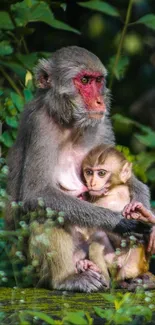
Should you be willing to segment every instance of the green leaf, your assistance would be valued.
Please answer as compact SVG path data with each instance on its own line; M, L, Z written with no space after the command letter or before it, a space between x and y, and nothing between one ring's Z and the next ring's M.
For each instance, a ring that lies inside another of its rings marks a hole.
M151 128L144 125L133 120L123 116L120 114L116 114L112 117L114 121L119 122L126 126L133 125L140 129L140 131L146 134L147 135L139 136L141 135L136 135L137 138L141 139L141 141L145 144L150 145L148 146L153 147L155 146L155 142L154 144L153 141L155 137L155 130L154 132Z
M0 96L3 95L4 92L2 92L4 91L0 89Z
M117 121L124 124L129 125L129 124L133 125L135 122L133 120L126 117L120 114L116 114L112 117L113 119L113 120L117 122Z
M152 312L149 307L145 306L144 305L142 309L141 305L136 305L138 306L130 306L130 307L127 312L127 314L133 316L131 315L139 316L143 316L146 318L144 319L148 321L152 319Z
M25 101L26 103L33 99L33 95L30 89L24 89L24 93Z
M102 297L107 301L113 303L114 303L115 299L116 299L116 295L110 294L108 294L104 293L106 294L103 293Z
M18 122L16 117L15 116L11 117L7 116L6 119L7 126L8 125L12 127L15 128L19 127L18 126Z
M122 325L127 324L131 324L132 319L131 317L126 315L126 310L123 311L125 312L120 314L121 313L117 312L115 313L113 318L114 324L124 324ZM130 309L130 306L129 307Z
M153 181L151 182L155 182L155 168L153 168L147 171L147 176L148 180ZM154 157L154 161L155 163L155 159Z
M132 297L130 292L128 292L126 293L120 297L122 299L119 299L119 305L121 306L127 304L132 303Z
M77 325L87 325L88 323L86 319L84 318L85 314L84 312L80 311L78 312L67 312L67 314L64 318L63 321L66 321L72 324Z
M151 152L140 152L137 156L137 161L139 166L142 166L144 170L147 170L155 161L155 153Z
M4 11L1 11L0 14L0 29L13 30L14 28L14 26L12 22L8 13Z
M32 0L32 6L28 6L26 0L19 2L11 6L15 16L16 24L19 26L25 26L30 22L36 22L41 21L55 28L59 29L63 29L69 31L74 32L79 34L79 31L62 22L55 19L53 14L49 6L46 2L34 0Z
M46 314L42 312L37 312L27 311L27 309L24 313L24 311L20 313L23 313L23 315L28 314L34 317L35 317L35 316L44 321L48 324L53 325L55 324L55 320L54 322L53 318L50 317Z
M128 66L129 64L129 58L127 57L122 57L120 58L118 63L114 71L113 70L114 62L115 61L115 57L113 57L110 59L109 68L108 66L109 72L110 70L112 74L112 70L114 73L115 77L119 80L124 77L125 74Z
M28 70L25 77L25 87L27 87L29 89L33 89L33 77L32 73Z
M51 52L46 52L40 51L42 52L36 52L38 53L38 57L40 58L44 58L42 57L47 58L51 58Z
M152 201L151 199L151 207L155 208L155 201Z
M4 312L0 312L0 321L3 321L6 317L6 313Z
M16 57L22 64L26 69L31 70L35 67L34 66L38 60L38 56L37 52L33 52L35 53L27 54L16 54Z
M23 98L19 95L14 92L11 92L10 95L11 98L15 106L16 106L20 113L23 109L24 103L24 102Z
M0 64L12 70L13 71L24 81L26 72L26 69L24 68L19 64L15 62L11 61L4 61L0 60Z
M154 31L155 29L155 14L148 14L144 16L139 19L139 20L134 23L138 24L141 23L148 27L149 28L153 29Z
M107 320L109 320L109 321L113 319L114 311L112 309L108 309L107 311L107 309L103 309L99 307L95 306L94 308L95 312L99 317L104 318Z
M53 18L53 22L52 20L49 25L57 29L65 30L68 31L73 32L79 34L81 33L77 30L71 27L67 24L61 21L54 19Z
M7 110L6 114L8 114L9 111L9 117L11 115L12 116L16 116L18 113L17 109L14 104L13 104L11 99L10 98L10 103L6 104Z
M86 2L79 2L78 4L83 7L88 8L92 10L94 10L107 14L107 15L119 17L120 16L119 13L116 8L109 4L105 2L99 1L90 1Z
M13 139L14 141L16 139L17 135L17 129L12 129L11 132L10 132Z
M151 131L152 131L151 128L137 122L133 120L118 113L114 115L113 115L112 119L115 121L125 124L127 125L125 126L129 125L133 125L137 127L142 131L148 133Z
M54 18L53 15L53 14L49 8L49 6L44 2L33 0L31 5L28 6L28 4L26 0L25 0L21 2L17 2L16 4L11 5L11 8L13 12L15 17L16 23L19 26L26 26L29 22L42 21L47 23L51 22L49 21Z
M4 131L0 137L0 142L2 142L5 146L9 148L13 145L14 141L12 138L10 133L8 132L10 131L5 131L5 133Z
M143 144L151 148L155 148L155 132L150 129L150 130L147 134L143 135L135 134L135 137Z
M3 56L11 54L13 51L13 49L11 45L10 45L8 41L1 41L0 44L0 56Z
M4 221L1 217L0 219L0 228L1 230L4 229Z

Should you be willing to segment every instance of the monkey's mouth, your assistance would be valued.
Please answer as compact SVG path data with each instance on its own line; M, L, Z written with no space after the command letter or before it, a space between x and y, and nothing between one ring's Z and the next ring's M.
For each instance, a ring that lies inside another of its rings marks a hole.
M105 188L102 188L98 190L88 189L90 195L93 196L97 196L106 195L108 192L108 187L103 187Z
M103 117L104 113L103 111L92 111L90 112L89 110L88 115L88 117L92 119L101 119Z

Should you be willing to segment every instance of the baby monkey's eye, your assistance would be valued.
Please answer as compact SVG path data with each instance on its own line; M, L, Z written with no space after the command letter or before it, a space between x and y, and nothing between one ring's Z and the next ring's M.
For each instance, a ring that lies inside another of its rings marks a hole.
M84 76L81 78L81 82L84 84L88 84L90 79L88 76Z
M106 171L104 170L100 170L99 169L98 174L100 177L104 177L106 173Z
M93 175L93 171L88 169L86 171L85 169L85 173L88 177L89 176Z

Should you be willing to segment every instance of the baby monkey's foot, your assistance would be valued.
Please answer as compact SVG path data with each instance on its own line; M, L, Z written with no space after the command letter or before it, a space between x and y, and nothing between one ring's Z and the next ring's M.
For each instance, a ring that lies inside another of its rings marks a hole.
M99 268L98 268L96 264L89 260L85 259L83 260L81 260L77 261L76 265L77 273L80 273L85 271L89 269L90 269L95 272L99 272L99 273L101 272Z

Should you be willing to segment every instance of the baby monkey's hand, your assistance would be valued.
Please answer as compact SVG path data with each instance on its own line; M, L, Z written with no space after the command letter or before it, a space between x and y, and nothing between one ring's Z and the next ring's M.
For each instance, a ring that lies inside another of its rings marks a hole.
M142 203L135 201L137 202L132 202L125 206L124 210L123 211L123 216L128 219L132 219L148 223L155 224L155 217L150 210L146 209Z

